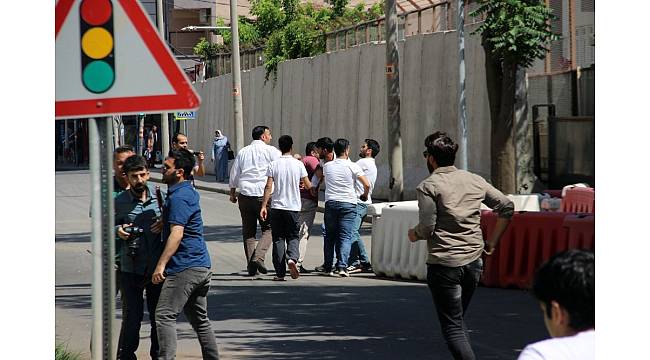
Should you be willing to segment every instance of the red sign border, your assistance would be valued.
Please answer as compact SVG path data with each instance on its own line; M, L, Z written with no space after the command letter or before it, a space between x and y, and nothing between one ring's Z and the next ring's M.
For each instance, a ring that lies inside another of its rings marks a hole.
M160 39L157 32L153 27L137 0L117 0L123 8L129 19L143 40L148 49L162 70L176 94L164 95L108 98L103 98L84 100L55 101L55 117L60 118L83 117L96 115L138 113L171 110L197 109L200 104L200 99L190 84L186 76L182 71L178 71L178 66L170 51ZM57 36L75 1L80 0L59 0L56 5L55 24L55 36Z

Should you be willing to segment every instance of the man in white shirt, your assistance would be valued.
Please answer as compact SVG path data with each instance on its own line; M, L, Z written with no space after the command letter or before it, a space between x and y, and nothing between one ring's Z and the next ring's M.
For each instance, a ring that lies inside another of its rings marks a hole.
M349 265L348 270L349 273L365 272L372 272L371 264L359 231L363 220L367 213L367 206L372 203L371 195L375 185L377 177L377 168L375 162L375 158L379 152L380 148L379 143L373 139L365 139L360 148L359 159L356 163L363 171L370 184L370 190L367 201L357 200L357 212L354 224L354 229L349 259L348 260ZM357 195L363 194L363 185L358 179L355 184Z
M517 360L586 360L595 358L595 277L594 254L583 250L570 250L556 255L538 269L533 282L532 292L540 303L547 329L552 338L528 345L519 356Z
M269 222L260 217L260 213L267 176L266 176L269 164L281 156L280 151L270 145L272 138L270 129L265 126L256 126L252 131L253 140L251 144L241 149L238 153L231 168L229 184L230 188L230 202L235 203L239 202L239 208L242 220L242 234L248 274L252 276L259 272L266 275L267 270L264 264L265 255L272 242L271 228ZM262 235L258 243L256 240L257 225L259 221ZM239 195L236 194L236 188L240 188Z
M260 212L260 218L266 221L269 217L272 231L273 249L272 259L276 274L274 281L283 281L286 274L286 265L289 266L291 277L296 280L299 276L298 261L300 255L299 248L299 213L301 209L300 182L308 190L311 186L307 171L303 163L293 157L291 153L293 144L292 136L282 135L278 141L282 157L270 163L267 172L267 180L262 204ZM267 210L267 206L272 193L273 192L270 215Z
M354 222L356 215L357 199L367 201L370 188L370 184L360 167L349 160L349 152L350 148L348 139L339 138L335 141L333 147L337 158L323 165L323 174L326 186L325 197L325 223L327 234L324 240L324 270L331 276L335 276L332 268L334 252L336 247L337 259L336 267L340 276L348 277L347 265L352 238ZM362 194L357 198L355 183L358 178L364 188Z

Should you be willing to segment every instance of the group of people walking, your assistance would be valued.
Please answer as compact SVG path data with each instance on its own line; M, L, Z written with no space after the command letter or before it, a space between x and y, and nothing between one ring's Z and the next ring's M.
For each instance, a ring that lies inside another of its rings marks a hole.
M377 170L374 159L379 152L379 143L373 139L366 139L360 146L360 160L355 163L350 160L350 142L343 138L332 141L328 136L306 144L304 156L295 157L293 138L289 135L283 135L278 139L279 150L269 144L272 139L271 130L265 126L256 126L252 132L252 142L238 152L230 172L230 201L238 204L242 221L242 232L248 275L266 274L265 254L272 245L272 257L276 281L284 281L287 267L292 279L297 279L301 273L309 272L303 264L307 248L307 243L318 205L318 195L321 188L325 187L325 220L323 265L317 269L329 275L347 277L351 270L371 270L370 262L359 232L362 220L366 213L377 176ZM256 236L258 223L261 229L261 238L257 241Z
M182 310L197 334L204 359L218 359L218 349L207 311L207 296L212 278L210 257L204 239L199 195L190 182L192 174L203 174L203 153L187 151L187 136L175 134L172 149L163 163L163 183L167 184L166 194L149 184L148 162L129 147L116 148L114 155L114 170L117 280L122 299L122 321L118 349L118 359L135 359L146 296L151 325L151 358L156 359L174 359L176 351L176 319ZM325 187L325 200L323 264L316 269L329 276L349 277L352 272L373 271L359 230L377 179L375 160L381 148L375 139L366 139L359 145L359 161L350 161L350 140L324 137L306 144L304 156L295 156L292 136L283 134L278 140L279 150L271 145L271 130L266 126L256 126L252 131L252 142L237 153L228 177L231 203L237 203L241 214L243 247L248 275L267 274L266 253L272 247L272 261L275 272L274 281L285 281L287 273L295 280L308 271L303 264L321 188ZM475 359L464 318L483 269L483 256L491 256L514 213L514 205L509 199L479 176L453 167L458 146L446 133L437 132L425 138L423 155L431 174L416 187L420 222L406 234L410 241L426 240L428 245L427 281L444 338L454 359ZM576 251L556 256L540 270L534 281L534 294L539 299L550 334L565 339L530 345L522 354L522 359L559 359L586 358L593 343L594 313L594 285L593 254ZM484 202L498 213L499 220L486 243L481 235L479 206ZM228 139L217 130L215 140L227 145ZM223 152L217 152L215 144L212 157L220 160ZM258 224L261 229L261 238L256 239Z

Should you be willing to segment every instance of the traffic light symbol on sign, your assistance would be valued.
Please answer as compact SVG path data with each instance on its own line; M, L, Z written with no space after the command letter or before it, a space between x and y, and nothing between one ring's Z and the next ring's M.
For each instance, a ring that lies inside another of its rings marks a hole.
M113 86L115 79L114 41L113 26L113 6L111 0L83 0L80 5L80 33L81 37L80 41L81 53L81 77L84 87L89 91L97 94L106 92Z

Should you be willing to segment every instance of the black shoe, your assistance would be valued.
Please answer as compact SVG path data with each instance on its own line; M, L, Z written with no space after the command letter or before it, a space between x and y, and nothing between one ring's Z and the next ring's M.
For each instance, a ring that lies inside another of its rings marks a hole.
M251 276L253 276L257 274L258 268L258 263L257 265L256 261L250 261L247 266L248 275Z
M313 271L308 270L301 265L299 267L299 272L302 274L308 274L312 272Z
M326 271L324 264L320 266L319 266L314 269L315 272L328 273L331 271Z
M372 273L374 272L371 264L369 263L365 264L361 264L362 272L365 273Z
M267 269L264 264L264 260L260 259L254 261L254 262L256 265L258 271L262 274L267 274Z

